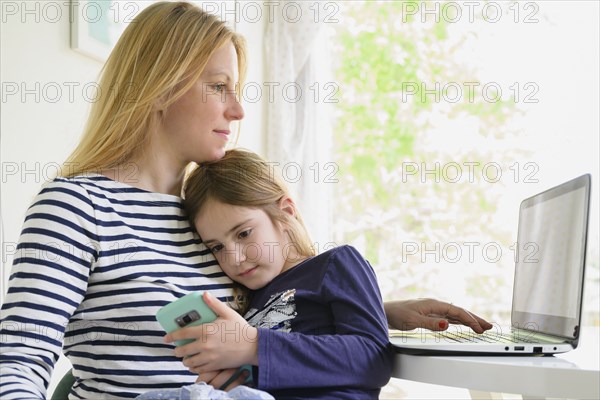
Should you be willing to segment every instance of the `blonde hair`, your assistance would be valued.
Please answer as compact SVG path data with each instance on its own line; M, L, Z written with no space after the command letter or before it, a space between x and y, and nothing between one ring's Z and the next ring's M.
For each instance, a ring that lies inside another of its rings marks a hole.
M299 213L293 204L294 210L294 216L280 208L281 199L290 197L289 191L281 178L270 164L257 154L241 149L227 150L224 157L217 161L200 164L187 178L184 189L184 205L189 219L193 225L202 208L211 200L231 205L261 209L268 215L272 222L280 222L284 227L297 256L304 258L314 256L316 253L307 230ZM236 292L236 304L243 314L248 304L249 292L239 285L233 285Z
M244 81L246 68L246 47L244 39L227 27L223 21L192 4L185 2L159 2L144 9L128 26L119 40L103 68L96 101L93 105L80 143L64 164L60 176L72 176L87 172L114 168L140 155L144 149L150 134L159 123L164 109L176 101L195 84L213 53L228 43L232 43L237 53L240 83ZM235 85L239 96L240 85Z

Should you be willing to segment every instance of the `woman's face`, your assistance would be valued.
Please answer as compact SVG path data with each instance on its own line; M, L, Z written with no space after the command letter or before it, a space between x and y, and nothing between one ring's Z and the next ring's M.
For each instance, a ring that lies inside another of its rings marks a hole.
M190 161L201 162L217 160L224 156L225 147L231 135L231 122L244 118L244 112L235 94L235 87L238 82L238 64L236 50L231 42L216 51L209 60L199 79L190 90L164 111L163 123L158 135L161 146L161 151L167 151L177 164L187 165Z

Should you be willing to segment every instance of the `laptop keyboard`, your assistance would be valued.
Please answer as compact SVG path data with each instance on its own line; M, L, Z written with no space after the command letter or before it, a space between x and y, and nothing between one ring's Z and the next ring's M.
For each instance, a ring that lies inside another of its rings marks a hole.
M521 333L513 332L506 333L488 332L481 334L462 332L449 332L436 332L434 335L460 343L467 343L471 342L476 343L537 343L538 341Z

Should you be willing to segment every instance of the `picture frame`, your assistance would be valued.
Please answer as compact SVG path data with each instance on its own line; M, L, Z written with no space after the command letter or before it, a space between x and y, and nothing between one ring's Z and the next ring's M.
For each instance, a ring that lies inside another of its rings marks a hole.
M141 10L144 5L152 2L129 1L125 2L112 0L70 0L71 49L102 62L106 61L114 46L127 25Z
M159 0L70 0L70 45L73 50L102 62L106 61L119 38L129 23L144 9ZM239 8L238 0L227 0L220 3L211 2L206 4L212 6L205 10L223 18L235 31L236 27L235 18L230 18L231 12L226 12L225 7L236 10L232 15L237 15ZM205 9L202 1L189 1ZM220 4L224 9L212 9L215 4Z

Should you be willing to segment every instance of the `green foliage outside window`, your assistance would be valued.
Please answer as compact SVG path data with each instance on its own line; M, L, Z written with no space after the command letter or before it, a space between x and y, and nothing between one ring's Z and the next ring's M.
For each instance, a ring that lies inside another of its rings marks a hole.
M341 182L336 187L338 198L336 220L339 241L358 244L377 271L384 297L436 296L443 298L457 294L446 288L436 287L451 270L461 276L461 284L452 283L459 295L472 295L484 292L493 294L473 307L488 311L502 309L504 296L510 297L513 261L509 253L513 236L508 228L493 221L503 183L495 181L499 167L505 175L516 160L523 160L526 151L504 144L513 142L518 132L510 126L511 118L520 111L509 93L495 93L491 84L482 94L483 85L468 61L460 61L462 48L476 36L476 32L461 31L443 19L429 24L402 14L407 5L399 1L383 2L340 2L345 20L336 26L335 74L340 86L338 110L334 132ZM461 131L456 121L470 121L475 133L468 135ZM498 245L504 253L501 262L489 262L493 257ZM495 243L487 256L482 257L482 245ZM453 142L451 148L430 144L436 142ZM463 252L471 250L479 257L469 257ZM463 253L458 259L455 242ZM437 245L439 258L428 250L435 250ZM465 247L465 242L478 244ZM459 97L457 88L464 90ZM413 255L415 246L420 249Z

